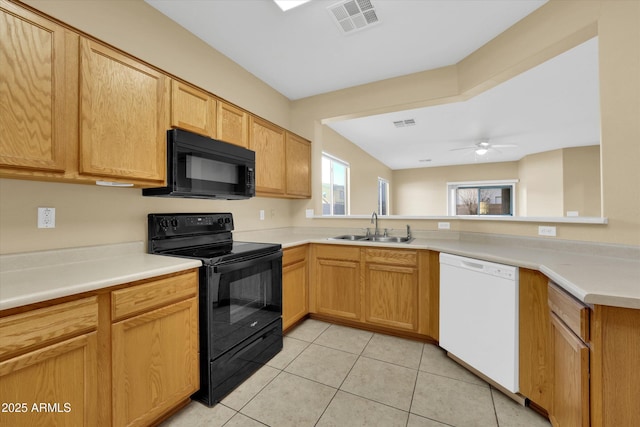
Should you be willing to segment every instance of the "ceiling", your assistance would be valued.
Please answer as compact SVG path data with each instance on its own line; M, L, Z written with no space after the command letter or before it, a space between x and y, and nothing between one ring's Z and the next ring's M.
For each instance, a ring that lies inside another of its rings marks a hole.
M344 34L330 10L340 0L315 0L283 13L271 0L144 0L284 95L293 100L385 79L455 64L545 3L548 0L356 0L365 10L369 2L374 9L377 23ZM466 102L329 123L332 128L392 169L459 164L478 161L509 161L547 147L558 148L557 144L590 145L599 143L597 80L597 44L593 43L580 52L552 61ZM448 151L453 148L468 146L488 137L493 144L517 144L518 148L491 151L481 158L473 155L471 150ZM415 119L416 126L396 128L393 121ZM586 71L576 74L575 67Z

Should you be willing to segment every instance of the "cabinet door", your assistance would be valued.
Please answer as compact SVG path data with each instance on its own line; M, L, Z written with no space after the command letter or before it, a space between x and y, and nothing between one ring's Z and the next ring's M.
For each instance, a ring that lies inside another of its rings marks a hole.
M119 426L130 426L147 425L180 402L188 397L199 388L198 352L198 307L197 298L193 298L115 323L112 327L113 424Z
M92 427L96 425L97 415L97 338L95 332L86 334L35 350L7 360L0 363L0 394L3 406L0 416L0 426L37 426L44 425L73 427L80 426Z
M361 313L360 274L360 263L352 261L344 261L329 259L317 259L315 271L316 276L315 280L317 284L317 309L318 313L341 317L360 321Z
M263 193L263 195L284 195L285 191L285 143L284 130L272 124L257 117L251 116L250 121L250 143L249 148L256 152L256 193Z
M80 134L80 173L134 181L149 181L156 185L165 180L166 158L166 131L169 126L169 89L168 78L159 72L112 49L87 39L81 39L80 110L81 123Z
M311 198L311 143L308 141L287 131L286 136L286 194L294 197Z
M549 410L551 403L552 388L550 366L550 318L548 304L548 280L543 274L536 271L520 268L519 273L519 392L544 409Z
M307 277L307 264L305 260L283 267L282 279L283 283L283 305L282 312L283 330L285 330L299 320L308 314Z
M366 310L366 322L411 331L418 331L418 273L416 268L397 266L371 264L367 263L366 268L365 304Z
M551 330L553 354L553 396L550 414L551 423L557 427L588 427L590 422L589 417L589 349L555 314L551 312Z
M247 148L249 147L249 117L247 112L224 102L218 99L217 120L217 129L216 138L223 141Z
M183 129L210 137L215 137L216 127L216 100L209 94L196 88L172 79L171 84L171 126Z
M65 44L66 29L6 1L0 1L0 83L0 145L0 165L30 170L62 173L65 168L65 147L75 135L73 131L77 105L73 89L69 90L65 85L71 78L77 82L77 70L66 69L67 53L73 56L72 48L68 53Z

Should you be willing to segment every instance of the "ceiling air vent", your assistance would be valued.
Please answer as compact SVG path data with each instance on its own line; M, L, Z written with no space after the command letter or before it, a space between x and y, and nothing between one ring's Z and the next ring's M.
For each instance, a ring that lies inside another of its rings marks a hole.
M348 0L339 2L327 8L339 29L345 34L350 34L367 28L380 22L375 10L370 0Z
M394 121L393 123L396 128L406 127L410 126L414 126L416 124L415 119L406 119L404 120Z

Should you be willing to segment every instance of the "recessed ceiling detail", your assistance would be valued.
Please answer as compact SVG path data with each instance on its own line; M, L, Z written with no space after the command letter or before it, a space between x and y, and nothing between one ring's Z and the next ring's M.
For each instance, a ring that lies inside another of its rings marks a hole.
M380 22L376 12L370 0L346 0L328 7L330 13L339 29L345 34L350 34L367 28Z

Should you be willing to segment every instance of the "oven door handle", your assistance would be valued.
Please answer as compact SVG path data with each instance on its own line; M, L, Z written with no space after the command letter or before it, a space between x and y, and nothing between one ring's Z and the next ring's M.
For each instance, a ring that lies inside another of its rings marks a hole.
M241 269L254 266L261 263L265 262L269 262L278 259L282 258L282 251L277 252L263 256L258 256L245 261L233 262L226 264L214 266L214 272L222 274L227 273Z

